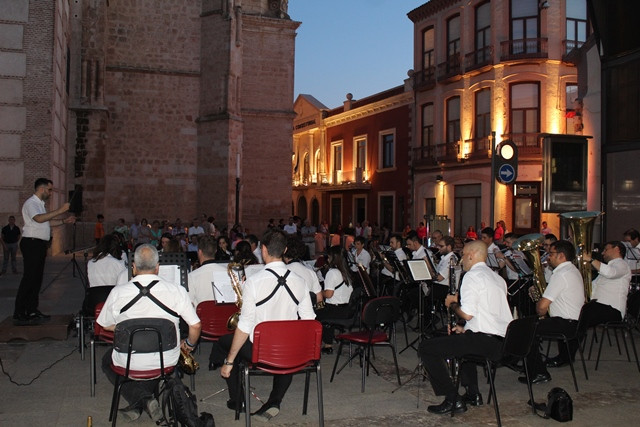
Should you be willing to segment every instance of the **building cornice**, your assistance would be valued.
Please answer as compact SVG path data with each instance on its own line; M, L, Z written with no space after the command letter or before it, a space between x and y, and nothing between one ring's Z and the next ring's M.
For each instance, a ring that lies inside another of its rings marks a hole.
M416 23L427 18L460 2L460 0L432 0L414 9L407 14L408 18L413 22Z
M324 120L324 124L328 127L340 125L340 124L354 120L377 114L406 105L410 105L413 100L413 92L404 92L404 93L356 108L330 117Z

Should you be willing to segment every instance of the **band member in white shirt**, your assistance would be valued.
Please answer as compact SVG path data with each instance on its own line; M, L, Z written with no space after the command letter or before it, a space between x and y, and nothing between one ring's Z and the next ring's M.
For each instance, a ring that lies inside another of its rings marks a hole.
M357 271L357 265L362 265L369 274L370 270L371 256L369 253L364 247L366 242L365 238L362 236L356 236L354 240L354 248L352 252L353 257L356 265L353 265L351 269L353 271Z

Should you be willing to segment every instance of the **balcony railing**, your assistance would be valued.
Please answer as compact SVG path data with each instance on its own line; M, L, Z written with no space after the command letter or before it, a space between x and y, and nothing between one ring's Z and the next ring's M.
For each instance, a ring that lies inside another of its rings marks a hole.
M533 38L531 39L508 40L501 43L501 61L505 61L522 59L543 58L548 58L548 38Z
M423 146L415 148L413 150L414 159L417 165L425 165L436 164L442 162L456 161L458 152L458 143L443 143L430 146Z
M518 155L541 155L541 139L538 133L513 133L511 134L503 134L502 137L503 140L509 139L513 141L518 148Z
M563 43L563 50L565 55L570 53L573 49L579 49L584 43L583 41L569 40L564 40Z
M458 53L448 57L444 63L438 64L438 68L437 79L439 81L445 80L450 78L461 74L461 65L460 54Z
M493 46L485 46L485 47L469 53L465 55L465 59L464 64L465 72L471 71L493 63Z
M484 158L488 157L488 154L491 147L491 143L488 137L482 137L473 139L465 140L465 143L471 145L468 155L468 159L475 159Z
M434 87L436 83L435 74L435 67L431 66L424 70L419 71L414 73L414 89L429 89Z

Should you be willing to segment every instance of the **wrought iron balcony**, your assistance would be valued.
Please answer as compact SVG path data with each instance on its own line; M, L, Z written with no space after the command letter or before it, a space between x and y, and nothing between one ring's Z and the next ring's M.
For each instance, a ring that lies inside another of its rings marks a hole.
M415 72L413 76L414 82L414 89L419 90L423 90L430 89L434 87L436 83L435 74L435 67L431 66L426 69Z
M459 53L457 53L448 57L444 63L438 64L438 70L437 79L440 83L440 81L447 80L457 76L461 75L461 58Z
M539 133L514 133L510 134L502 134L502 140L509 139L513 141L518 148L518 155L521 156L537 156L541 155L541 139Z
M493 64L493 46L486 46L482 48L469 53L465 55L464 68L466 73L483 67L489 65Z
M501 42L501 61L506 61L526 59L548 58L548 38L532 38L530 39L509 40L507 41Z

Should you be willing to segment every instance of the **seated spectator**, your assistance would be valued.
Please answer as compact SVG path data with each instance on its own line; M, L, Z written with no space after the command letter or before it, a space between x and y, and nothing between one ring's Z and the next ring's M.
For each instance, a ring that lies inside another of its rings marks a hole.
M255 265L259 264L259 262L251 248L251 245L248 241L244 240L237 243L234 252L233 258L234 262L238 262L247 265Z
M217 240L217 247L215 255L215 261L228 261L232 259L232 254L229 249L230 245L228 238L225 236L220 236Z

